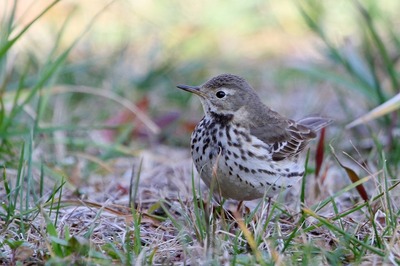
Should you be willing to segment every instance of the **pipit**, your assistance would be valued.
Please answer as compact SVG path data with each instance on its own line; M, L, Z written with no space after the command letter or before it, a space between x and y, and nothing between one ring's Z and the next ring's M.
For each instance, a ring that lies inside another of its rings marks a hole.
M296 121L286 118L264 105L252 87L241 77L230 74L222 74L211 79L200 86L177 85L178 88L199 95L205 115L196 127L191 136L191 151L195 166L205 184L209 187L216 183L215 192L226 198L234 199L239 201L256 199L265 196L269 198L274 196L280 191L288 189L294 185L303 177L305 170L305 157L303 152L308 143L316 136L316 132L331 123L331 119L315 116L309 117Z

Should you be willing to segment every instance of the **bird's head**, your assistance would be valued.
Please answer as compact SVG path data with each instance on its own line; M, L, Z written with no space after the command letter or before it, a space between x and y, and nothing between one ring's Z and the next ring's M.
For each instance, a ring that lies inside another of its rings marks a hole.
M211 79L202 85L198 86L178 85L178 88L195 94L199 96L206 116L214 113L220 115L236 115L234 114L249 112L245 109L251 108L251 107L260 103L258 96L248 83L242 78L238 76L230 74L221 74Z

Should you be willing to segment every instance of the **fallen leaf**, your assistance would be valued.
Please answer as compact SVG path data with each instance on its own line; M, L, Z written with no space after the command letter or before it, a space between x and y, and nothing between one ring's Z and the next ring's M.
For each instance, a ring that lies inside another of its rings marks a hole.
M357 174L353 170L348 167L344 166L340 161L334 151L333 147L331 147L332 153L336 160L339 164L346 172L351 181L351 182L355 183L360 180L360 179ZM369 198L367 193L362 183L361 185L356 186L356 188L361 197L364 201L367 201Z

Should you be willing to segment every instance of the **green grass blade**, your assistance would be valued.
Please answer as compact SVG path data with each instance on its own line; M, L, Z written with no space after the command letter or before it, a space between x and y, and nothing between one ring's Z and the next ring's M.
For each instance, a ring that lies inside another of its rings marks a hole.
M18 39L22 37L29 28L45 14L55 5L59 2L61 1L59 0L55 0L49 5L37 16L29 23L13 38L0 46L0 58L4 56L7 52L15 43ZM15 0L14 4L14 8L15 8L16 2ZM9 25L8 28L11 29L11 25ZM14 17L14 15L12 15L12 20ZM14 12L12 13L15 13L15 9Z
M386 254L380 249L376 248L371 245L369 245L355 237L349 234L345 231L338 227L332 224L332 222L318 215L311 210L309 209L304 209L304 212L309 215L315 218L325 226L331 230L336 232L340 234L351 241L358 244L363 247L372 252L380 256L384 256Z
M398 76L396 72L395 67L392 61L389 56L389 54L384 43L383 43L382 39L375 28L372 18L370 14L360 2L354 1L356 3L359 10L363 17L366 24L368 30L379 52L384 64L383 64L389 76L392 86L393 92L399 92L400 90Z

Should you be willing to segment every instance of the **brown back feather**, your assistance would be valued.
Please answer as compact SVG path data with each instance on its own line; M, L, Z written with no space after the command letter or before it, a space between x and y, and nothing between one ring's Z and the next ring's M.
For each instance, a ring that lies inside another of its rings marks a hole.
M326 126L333 122L329 119L320 117L307 117L296 122L292 120L280 120L282 123L274 124L264 124L263 126L255 128L250 128L250 132L255 136L264 142L273 146L273 152L272 159L276 161L282 160L288 157L296 156L301 152L302 152L309 142L311 140L316 137L316 132Z

